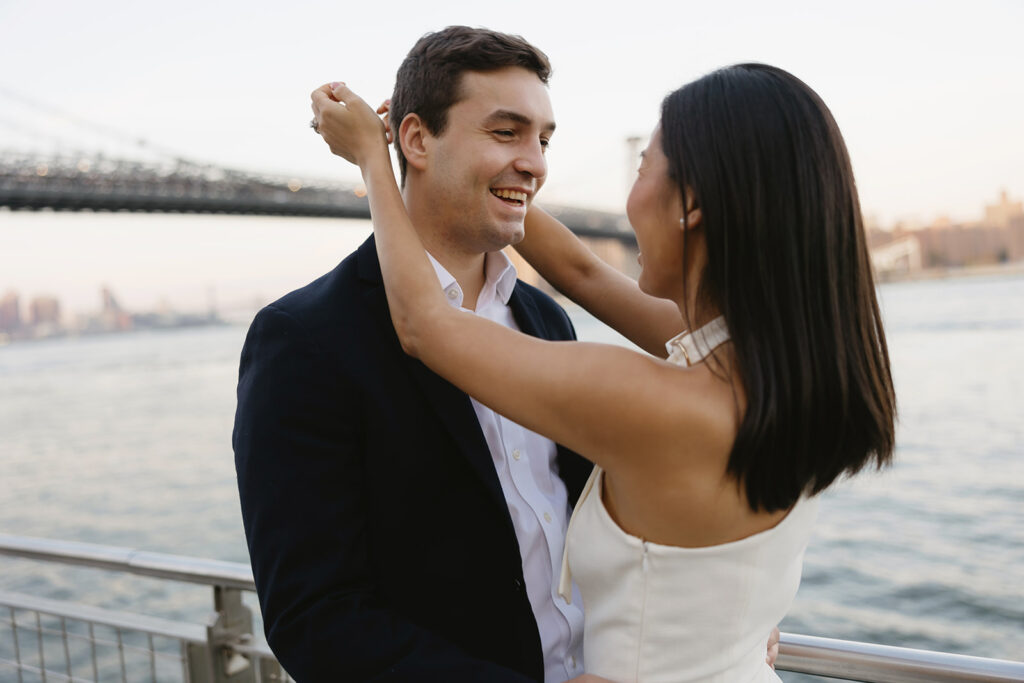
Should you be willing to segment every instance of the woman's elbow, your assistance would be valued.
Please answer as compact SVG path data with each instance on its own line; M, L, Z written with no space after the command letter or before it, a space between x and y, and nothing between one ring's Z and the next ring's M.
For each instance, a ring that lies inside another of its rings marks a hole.
M458 319L454 311L444 300L436 304L430 301L404 302L391 308L392 322L402 349L408 355L421 360L433 350L445 348L444 340L450 338L453 320Z
M405 315L395 315L392 320L399 342L404 353L415 358L419 358L419 332L416 317Z

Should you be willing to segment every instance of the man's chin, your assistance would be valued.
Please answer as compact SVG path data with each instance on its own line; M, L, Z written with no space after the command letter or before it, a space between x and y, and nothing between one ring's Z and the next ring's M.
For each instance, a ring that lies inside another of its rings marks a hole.
M525 230L524 226L520 223L519 229L515 231L510 235L506 246L513 246L521 242L525 237Z
M488 251L497 251L519 243L525 238L525 229L522 222L515 223L506 223L495 227L486 237L486 241L489 245Z

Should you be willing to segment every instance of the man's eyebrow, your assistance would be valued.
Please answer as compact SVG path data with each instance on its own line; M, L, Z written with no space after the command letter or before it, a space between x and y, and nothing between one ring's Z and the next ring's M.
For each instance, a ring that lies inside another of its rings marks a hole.
M533 120L527 116L511 110L499 109L489 115L485 121L485 125L492 125L503 122L511 122L523 125L528 126L533 124ZM545 124L542 128L549 133L555 131L556 125L553 121Z

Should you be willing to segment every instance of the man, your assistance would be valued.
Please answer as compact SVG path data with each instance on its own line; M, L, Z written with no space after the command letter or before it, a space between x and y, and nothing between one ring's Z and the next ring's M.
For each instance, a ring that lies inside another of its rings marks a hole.
M244 523L268 640L286 670L299 681L372 680L563 681L582 673L582 610L578 592L570 604L557 597L555 582L569 513L591 468L587 461L485 408L402 352L391 324L372 237L333 271L263 309L254 320L242 352L233 440ZM544 54L520 38L481 29L454 27L422 37L399 68L390 114L408 212L435 265L438 283L452 304L546 340L574 339L569 317L550 298L519 280L501 249L522 239L525 210L547 177L544 150L555 126L546 87L550 67Z

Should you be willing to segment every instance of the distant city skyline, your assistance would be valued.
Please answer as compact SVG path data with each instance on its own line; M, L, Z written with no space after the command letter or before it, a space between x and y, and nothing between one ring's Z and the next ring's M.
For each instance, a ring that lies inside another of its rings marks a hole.
M140 330L181 328L224 324L214 301L209 302L207 310L201 313L175 311L171 306L162 306L155 310L130 310L120 305L116 295L109 287L103 286L99 291L101 302L100 309L89 313L76 312L70 314L63 311L59 298L45 295L36 295L22 305L20 293L16 290L10 290L0 295L0 346L13 341L39 340L59 337L117 333Z
M758 60L787 68L818 91L834 113L850 149L865 212L885 225L902 220L926 224L941 215L962 222L1002 187L1016 197L1024 193L1024 47L1018 33L1024 22L1024 4L1013 0L983 0L967 5L949 0L869 0L851 5L792 0L769 3L670 3L636 0L614 12L595 12L573 3L522 2L516 10L459 0L433 6L397 0L385 12L374 6L304 0L255 8L250 3L183 0L171 9L121 0L92 2L10 0L0 5L0 60L10 66L0 78L0 148L22 143L45 149L167 152L231 167L277 173L356 180L359 172L331 155L309 128L308 91L322 82L342 78L374 104L389 95L397 65L419 35L458 22L522 34L550 54L554 69L550 90L559 126L550 154L551 172L542 200L622 211L632 163L625 139L636 135L646 140L657 119L660 101L668 91L721 65Z
M224 216L164 214L23 212L0 211L0 296L14 288L26 299L46 295L59 298L66 314L86 313L100 309L99 289L105 286L116 292L128 310L153 310L164 304L183 311L205 310L212 287L221 309L259 299L268 302L330 270L369 235L369 222L338 219L313 219L260 216Z

